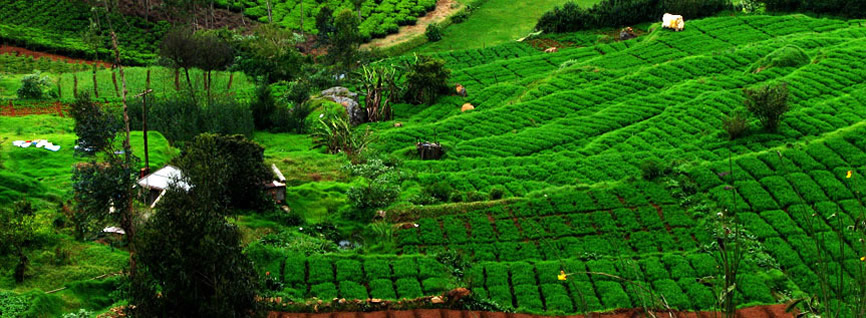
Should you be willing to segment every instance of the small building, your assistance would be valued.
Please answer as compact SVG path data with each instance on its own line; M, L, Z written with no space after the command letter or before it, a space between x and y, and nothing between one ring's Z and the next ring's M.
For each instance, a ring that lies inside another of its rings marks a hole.
M183 175L180 169L174 166L168 165L160 169L141 178L137 183L142 189L147 191L144 202L152 207L154 207L159 200L164 194L171 184L175 184L179 187L187 191L191 188L186 182L182 181Z
M279 169L277 168L275 164L272 164L271 168L276 178L277 179L269 182L265 182L264 186L266 192L276 203L280 204L285 202L286 196L286 179Z

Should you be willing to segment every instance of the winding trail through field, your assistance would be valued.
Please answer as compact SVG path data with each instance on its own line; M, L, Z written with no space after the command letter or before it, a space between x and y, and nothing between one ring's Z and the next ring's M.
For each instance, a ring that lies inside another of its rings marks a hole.
M378 47L380 48L389 47L409 41L416 36L425 32L428 25L432 23L436 23L440 22L464 6L454 0L438 0L435 9L423 17L419 18L416 24L400 27L398 33L391 34L383 38L375 39L368 43L363 44L362 48L367 49L373 47Z

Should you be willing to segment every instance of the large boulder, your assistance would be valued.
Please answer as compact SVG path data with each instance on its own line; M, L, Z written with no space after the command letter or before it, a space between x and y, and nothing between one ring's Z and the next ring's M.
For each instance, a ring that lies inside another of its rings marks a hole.
M348 88L339 86L327 89L321 92L322 97L335 102L343 106L345 109L351 124L354 125L358 125L368 121L368 117L366 109L363 108L358 101L358 94L351 92Z
M358 100L358 94L351 92L348 88L344 87L336 86L338 87L333 87L322 91L321 94L322 96L327 98L342 97L347 97L354 100Z

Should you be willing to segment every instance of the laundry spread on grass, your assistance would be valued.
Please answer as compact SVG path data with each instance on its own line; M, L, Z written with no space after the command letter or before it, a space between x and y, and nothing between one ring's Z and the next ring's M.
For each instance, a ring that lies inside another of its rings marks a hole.
M24 148L28 148L32 147L39 148L55 152L59 151L61 147L50 142L46 140L26 140L28 141L21 140L13 141L13 145L17 147Z

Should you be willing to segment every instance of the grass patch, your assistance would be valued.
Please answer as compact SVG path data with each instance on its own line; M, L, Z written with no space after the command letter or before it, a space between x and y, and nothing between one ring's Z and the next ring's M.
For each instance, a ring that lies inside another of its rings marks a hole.
M474 10L465 22L453 25L443 30L443 37L441 41L428 43L413 51L421 53L479 48L487 47L515 40L524 36L533 31L538 19L547 11L564 4L567 0L547 0L525 1L499 0L489 0ZM588 7L600 1L599 0L577 0L578 5Z

